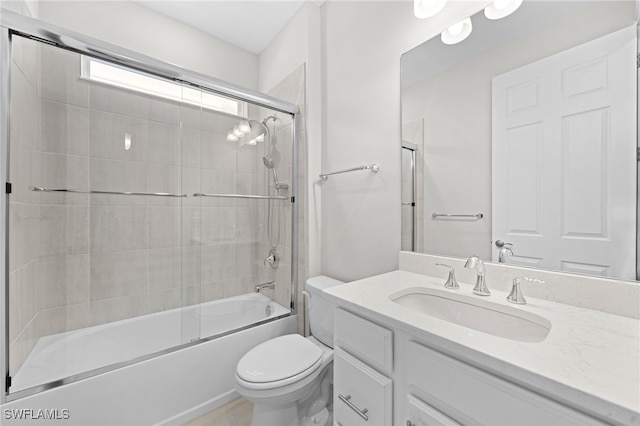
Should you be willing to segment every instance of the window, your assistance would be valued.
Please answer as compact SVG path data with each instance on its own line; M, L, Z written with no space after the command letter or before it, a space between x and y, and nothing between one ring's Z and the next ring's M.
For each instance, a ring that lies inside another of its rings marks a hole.
M246 117L246 103L169 81L118 66L82 55L81 78L91 81L163 98L229 114Z

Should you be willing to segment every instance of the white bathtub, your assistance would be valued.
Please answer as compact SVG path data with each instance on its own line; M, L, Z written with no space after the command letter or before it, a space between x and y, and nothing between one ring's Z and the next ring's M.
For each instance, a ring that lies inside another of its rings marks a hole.
M100 424L150 424L185 421L235 397L233 389L233 373L238 359L250 348L272 337L295 332L296 324L295 315L283 318L137 363L42 392L3 405L2 424L13 424L5 415L5 409L28 408L69 409L70 419L56 422L81 425ZM13 379L12 392L29 387L164 350L191 341L199 327L199 335L205 337L224 334L257 322L287 314L288 310L260 293L253 293L180 309L171 310L45 337L40 339L23 365ZM15 424L29 424L18 420Z

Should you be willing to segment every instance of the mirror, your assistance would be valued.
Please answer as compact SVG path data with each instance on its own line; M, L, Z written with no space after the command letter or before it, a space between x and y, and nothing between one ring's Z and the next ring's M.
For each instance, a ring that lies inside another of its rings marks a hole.
M445 45L438 36L402 55L402 149L412 148L414 163L403 161L402 246L419 252L464 258L474 253L487 261L630 280L638 279L637 138L637 35L635 1L526 1L514 14L499 20L488 20L482 11L471 17L473 32L459 44ZM413 193L411 201L404 195Z

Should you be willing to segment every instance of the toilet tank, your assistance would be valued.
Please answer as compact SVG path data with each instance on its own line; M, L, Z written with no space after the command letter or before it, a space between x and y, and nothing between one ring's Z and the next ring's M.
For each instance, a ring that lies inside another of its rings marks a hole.
M324 290L337 285L344 284L344 282L325 276L317 276L308 279L306 283L306 290L309 295L307 310L309 324L311 335L324 344L333 348L333 317L335 304L329 301L324 294Z

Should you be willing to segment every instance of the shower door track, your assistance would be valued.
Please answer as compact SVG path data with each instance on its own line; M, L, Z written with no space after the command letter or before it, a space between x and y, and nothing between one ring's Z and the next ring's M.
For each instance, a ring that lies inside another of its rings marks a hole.
M292 119L292 153L294 160L298 154L296 120L299 110L298 105L284 101L254 90L249 89L159 60L52 24L2 9L0 15L0 91L7 94L0 103L0 155L5 160L0 162L0 185L6 188L5 196L0 198L0 221L4 224L0 232L0 240L4 245L5 255L0 265L0 274L4 279L4 290L0 292L0 305L5 309L0 330L0 370L6 377L5 391L0 393L0 404L7 402L140 362L225 336L231 332L206 337L127 361L103 367L13 393L9 393L9 253L9 196L10 192L9 159L11 80L11 44L13 35L19 36L139 71L207 91L290 115ZM298 271L297 263L298 235L298 203L294 203L297 193L297 181L292 179L290 197L292 201L291 264L291 297L289 314L262 321L233 331L237 332L282 318L297 314L297 293ZM298 162L292 161L292 176L298 176ZM182 196L182 194L139 194L143 195Z

